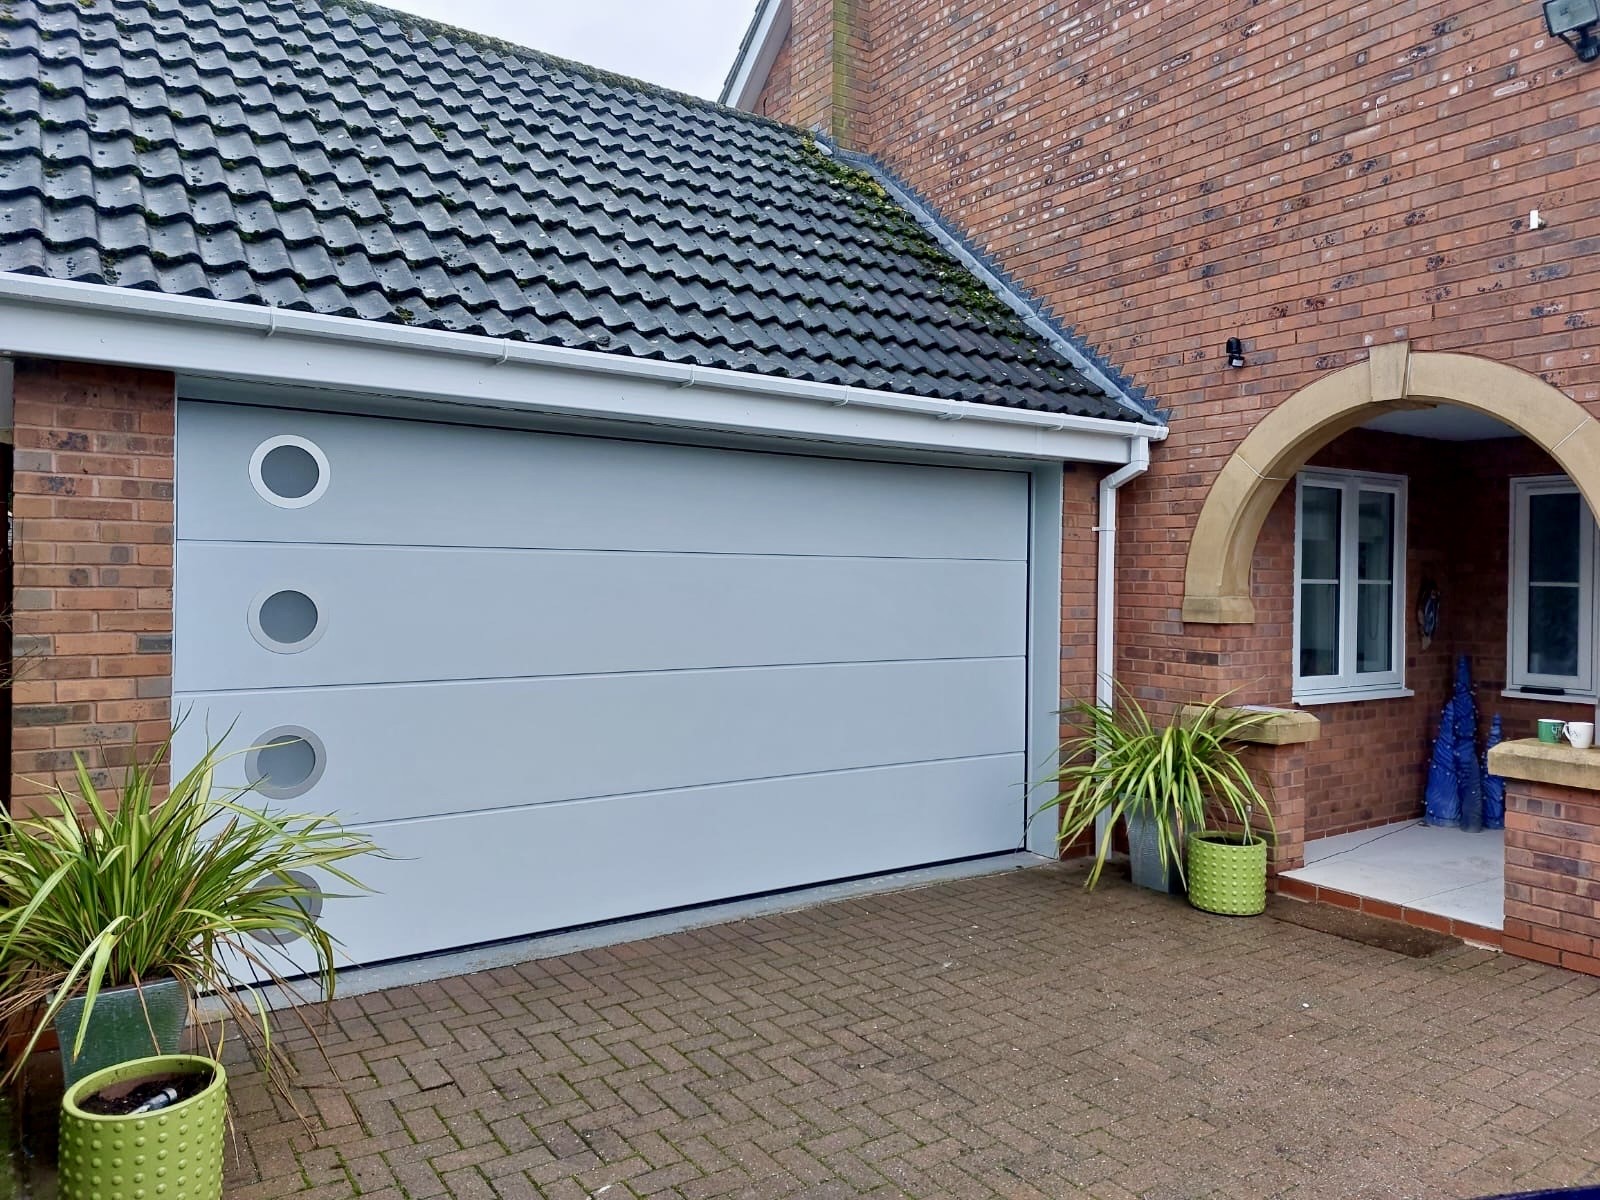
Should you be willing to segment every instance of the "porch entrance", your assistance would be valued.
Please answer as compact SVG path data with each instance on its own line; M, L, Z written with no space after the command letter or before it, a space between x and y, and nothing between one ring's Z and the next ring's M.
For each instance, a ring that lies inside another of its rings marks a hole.
M1592 722L1600 676L1600 550L1591 501L1600 494L1600 424L1570 396L1531 375L1471 355L1419 353L1400 343L1375 347L1369 361L1324 378L1279 405L1250 432L1218 476L1198 517L1186 569L1183 617L1191 627L1253 625L1249 648L1217 632L1221 687L1244 684L1250 698L1312 712L1320 725L1316 740L1271 755L1281 821L1276 863L1282 891L1438 928L1512 932L1504 910L1527 905L1521 858L1507 865L1504 835L1421 825L1431 750L1459 662L1470 667L1476 704L1475 749L1457 764L1481 763L1494 717L1505 742L1532 738L1540 718ZM1268 663L1258 683L1228 667ZM1527 829L1519 828L1511 853L1527 855Z
M1305 845L1305 866L1283 872L1281 878L1319 889L1318 899L1333 901L1336 894L1373 902L1365 905L1369 912L1428 926L1428 916L1496 932L1504 927L1504 829L1469 832L1410 820L1315 839ZM1386 912L1385 904L1401 911Z

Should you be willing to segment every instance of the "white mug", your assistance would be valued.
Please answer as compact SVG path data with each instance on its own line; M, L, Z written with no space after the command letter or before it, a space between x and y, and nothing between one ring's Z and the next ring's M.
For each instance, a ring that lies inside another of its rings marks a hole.
M1563 727L1563 734L1574 748L1585 749L1594 746L1595 724L1591 722L1567 722Z

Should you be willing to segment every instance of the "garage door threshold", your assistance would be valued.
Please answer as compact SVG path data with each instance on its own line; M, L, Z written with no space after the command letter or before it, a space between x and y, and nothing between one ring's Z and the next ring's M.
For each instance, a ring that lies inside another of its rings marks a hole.
M525 962L673 934L717 924L784 913L848 899L933 885L949 881L1052 865L1057 861L1024 850L781 891L535 936L364 967L347 968L338 973L338 996L342 998L505 967ZM262 989L261 996L269 1008L278 1009L297 1003L297 998L276 987ZM299 983L300 1001L316 998L314 981ZM202 1003L202 1009L213 1008L215 1001Z

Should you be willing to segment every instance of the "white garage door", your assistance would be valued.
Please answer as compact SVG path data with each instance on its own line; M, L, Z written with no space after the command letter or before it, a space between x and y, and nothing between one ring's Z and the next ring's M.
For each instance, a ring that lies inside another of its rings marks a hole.
M1028 477L1021 473L840 460L189 402L179 412L175 682L185 756L233 723L231 746L272 746L236 761L282 809L339 813L398 857L361 868L380 896L329 902L327 924L356 961L369 962L744 895L1017 848L1024 825Z

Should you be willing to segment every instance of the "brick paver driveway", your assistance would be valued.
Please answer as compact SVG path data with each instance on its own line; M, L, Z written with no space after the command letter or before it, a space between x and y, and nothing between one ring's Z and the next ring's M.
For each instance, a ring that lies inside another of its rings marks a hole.
M1600 1157L1600 981L1461 947L1419 961L1271 919L1223 920L1113 882L1088 896L1070 871L1052 866L872 897L338 1002L325 1040L333 1071L301 1046L312 1134L286 1118L257 1076L235 1069L239 1123L229 1200L291 1196L405 1198L744 1197L1456 1197L1593 1180Z

